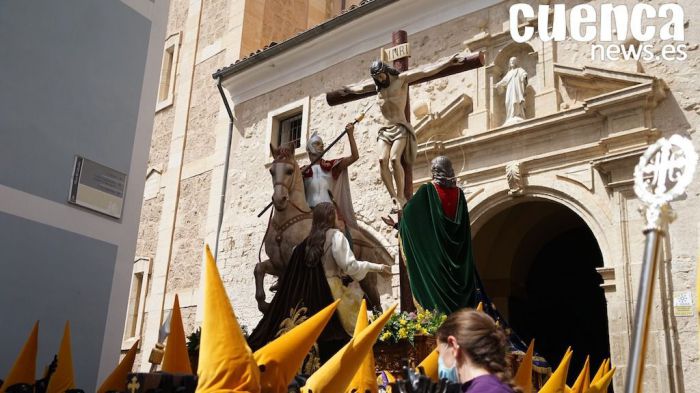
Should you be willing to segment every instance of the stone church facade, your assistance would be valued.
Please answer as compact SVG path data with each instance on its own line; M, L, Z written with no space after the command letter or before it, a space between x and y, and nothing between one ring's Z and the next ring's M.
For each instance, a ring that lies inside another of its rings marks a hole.
M680 133L700 145L695 130L700 123L697 80L699 27L693 22L699 11L684 3L688 57L681 61L591 61L590 43L542 40L536 35L527 42L515 44L508 29L508 7L516 2L388 0L365 1L334 16L345 5L330 1L304 1L304 7L285 8L290 2L172 0L166 46L174 65L163 79L152 143L124 346L141 338L140 369L148 369L147 357L178 293L188 334L201 322L199 286L204 243L217 248L219 266L238 318L251 330L261 316L255 301L253 271L268 219L256 215L269 201L273 187L267 171L272 160L268 147L298 136L297 161L306 163L305 140L315 131L329 143L374 97L329 107L324 93L369 78L368 67L382 49L391 46L391 31L406 29L411 52L409 67L418 67L463 50L485 52L484 67L410 87L411 117L418 140L418 157L414 170L414 188L429 180L429 160L440 154L450 156L468 201L477 267L489 296L524 340L534 339L551 361L556 363L568 344L579 354L570 374L576 374L586 354L591 353L593 366L607 355L618 368L613 388L622 391L643 250L642 219L632 187L632 174L642 152L658 138ZM645 375L645 391L691 392L698 383L698 319L674 314L673 299L689 292L694 302L700 214L696 201L700 190L696 180L684 199L672 205L679 216L670 228L656 282ZM361 230L397 258L396 233L379 219L393 207L380 179L375 147L380 111L375 105L355 130L361 158L349 169L355 211ZM524 121L505 126L504 98L493 87L506 74L510 57L516 57L528 76ZM398 270L395 265L393 279L379 283L383 304L398 299ZM234 114L230 134L228 114L216 86L219 81ZM330 151L329 158L350 154L345 138ZM261 40L281 42L255 53L244 55L267 44ZM289 16L287 25L278 24L280 14ZM268 23L278 29L252 31ZM521 20L522 27L537 22Z

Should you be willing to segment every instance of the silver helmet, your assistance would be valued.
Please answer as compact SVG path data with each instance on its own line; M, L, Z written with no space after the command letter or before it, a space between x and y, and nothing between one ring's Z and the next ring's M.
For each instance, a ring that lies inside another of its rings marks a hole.
M322 138L316 133L318 132L313 132L307 142L306 147L307 153L310 155L319 155L323 153L324 147Z

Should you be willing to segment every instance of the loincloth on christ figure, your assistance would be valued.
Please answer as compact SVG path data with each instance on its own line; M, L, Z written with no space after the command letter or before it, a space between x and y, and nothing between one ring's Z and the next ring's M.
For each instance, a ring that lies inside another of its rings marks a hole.
M408 138L402 157L406 164L413 164L415 161L417 153L417 144L415 135L413 131L412 127L400 124L395 124L381 127L378 131L377 140L382 140L391 145L396 141L404 138Z

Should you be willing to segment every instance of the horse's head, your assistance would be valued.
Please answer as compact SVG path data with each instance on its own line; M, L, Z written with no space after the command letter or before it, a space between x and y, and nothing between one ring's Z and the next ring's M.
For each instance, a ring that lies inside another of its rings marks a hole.
M269 170L272 178L274 189L272 199L274 207L278 211L282 211L286 209L291 197L291 195L301 174L297 163L294 156L294 150L288 147L282 147L276 148L270 144L270 148L274 159Z

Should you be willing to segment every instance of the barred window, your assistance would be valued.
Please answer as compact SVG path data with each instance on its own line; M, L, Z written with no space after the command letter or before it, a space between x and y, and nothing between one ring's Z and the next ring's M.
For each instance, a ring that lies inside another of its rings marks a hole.
M271 157L270 147L293 146L294 153L300 155L305 154L306 144L306 140L308 137L308 128L310 99L308 96L292 102L268 112L267 121L266 140L264 146L266 156Z
M280 121L280 128L278 146L286 145L290 143L293 143L295 149L301 147L302 123L302 113L297 114Z

